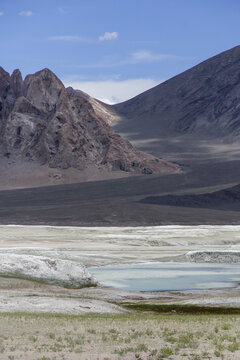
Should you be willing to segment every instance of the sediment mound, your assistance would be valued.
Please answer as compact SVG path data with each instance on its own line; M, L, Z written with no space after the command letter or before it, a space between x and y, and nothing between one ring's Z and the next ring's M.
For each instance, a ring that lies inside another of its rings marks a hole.
M79 288L87 286L96 285L96 281L84 266L73 261L57 259L39 256L10 254L0 254L0 276L18 277L25 279L39 281L62 286Z

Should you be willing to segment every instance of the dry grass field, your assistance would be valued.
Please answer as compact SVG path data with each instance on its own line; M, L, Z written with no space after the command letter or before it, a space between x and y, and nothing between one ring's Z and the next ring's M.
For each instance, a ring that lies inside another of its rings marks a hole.
M207 359L216 360L220 359L233 360L240 359L240 315L208 315L148 314L131 313L123 315L87 315L79 316L44 314L39 315L35 314L14 313L10 314L0 314L0 360L15 360L19 359L30 360L98 360L139 359L150 360L173 359L200 360Z

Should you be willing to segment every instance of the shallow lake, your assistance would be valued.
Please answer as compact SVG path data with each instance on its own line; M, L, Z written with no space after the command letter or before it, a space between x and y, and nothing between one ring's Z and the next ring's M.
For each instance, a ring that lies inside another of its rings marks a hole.
M189 290L208 289L233 287L237 286L240 281L240 264L207 264L185 263L176 263L167 262L163 263L148 263L124 265L99 267L93 267L88 269L102 285L130 290L139 291Z

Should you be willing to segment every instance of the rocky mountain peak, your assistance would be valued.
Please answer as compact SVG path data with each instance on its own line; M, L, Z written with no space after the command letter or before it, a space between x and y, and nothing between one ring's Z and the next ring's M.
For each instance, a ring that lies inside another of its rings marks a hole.
M4 121L8 116L15 103L15 97L14 90L11 85L11 78L8 72L6 72L1 66L0 69L0 135L2 130L4 126Z
M0 68L0 98L4 98L6 95L9 89L10 83L10 77L9 73L5 71L1 66Z
M10 83L12 89L16 98L20 96L21 95L23 82L22 75L19 69L15 69L17 70L14 70L11 76Z
M2 104L0 140L2 156L7 156L10 162L32 162L58 169L71 169L86 170L90 168L102 172L111 173L115 171L134 174L171 173L180 172L179 167L137 150L126 140L117 135L108 124L108 109L100 102L83 93L65 87L52 71L44 69L34 74L27 76L23 82L20 70L15 70L11 77L3 69L0 73L5 82L1 82L0 97Z
M0 65L0 76L1 78L8 77L9 79L10 76L8 72L6 72Z
M34 105L38 107L44 107L46 111L51 111L54 107L58 101L61 91L65 89L63 84L56 76L53 72L46 68L40 71L39 71L32 75L28 75L25 79L23 85L23 95Z

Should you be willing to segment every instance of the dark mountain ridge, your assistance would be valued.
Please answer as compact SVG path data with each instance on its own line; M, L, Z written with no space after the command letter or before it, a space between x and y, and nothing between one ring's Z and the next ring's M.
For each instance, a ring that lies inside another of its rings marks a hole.
M233 187L213 192L198 194L171 195L161 196L153 196L147 197L141 200L142 203L149 204L162 205L182 207L195 208L205 208L210 209L225 210L240 211L240 185L238 185Z
M122 119L115 127L116 131L130 134L129 138L142 138L161 137L165 134L172 136L184 135L189 134L207 139L212 138L218 138L240 134L240 45L211 58L143 93L125 102L112 106L116 112Z

